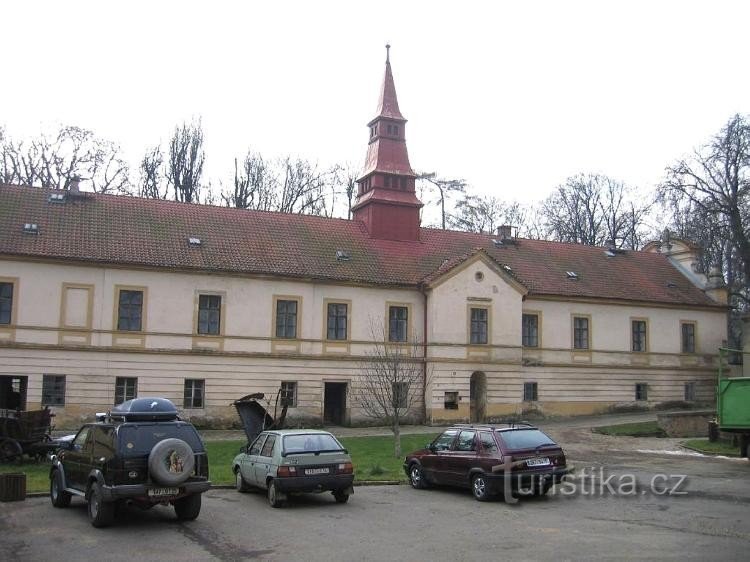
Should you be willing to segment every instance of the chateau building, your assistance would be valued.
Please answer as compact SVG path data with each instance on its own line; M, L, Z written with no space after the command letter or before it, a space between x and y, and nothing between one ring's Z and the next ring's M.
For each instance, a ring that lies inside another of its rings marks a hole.
M389 346L420 342L425 375L424 387L408 389L424 397L424 407L413 414L429 422L489 420L535 412L546 415L590 414L639 404L648 407L673 401L705 402L713 400L717 351L726 338L726 291L717 272L706 277L695 271L695 247L667 236L640 252L515 238L508 227L486 235L420 227L420 203L405 141L407 122L400 111L390 63L387 59L377 112L369 124L369 141L352 220L252 211L122 196L0 185L0 408L54 408L58 426L70 426L127 398L162 395L174 401L188 418L219 424L235 419L231 401L255 391L274 396L280 388L291 419L311 423L356 424L366 420L352 398L358 387L362 363L379 327Z

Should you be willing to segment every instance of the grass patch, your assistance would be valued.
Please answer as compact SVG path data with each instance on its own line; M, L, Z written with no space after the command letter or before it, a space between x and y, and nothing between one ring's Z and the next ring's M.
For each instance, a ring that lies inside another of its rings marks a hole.
M654 421L633 423L604 426L593 428L594 432L606 435L618 436L641 437L667 437L666 433L658 426L658 422Z
M740 456L739 446L734 445L731 441L720 440L715 442L712 442L707 439L691 439L682 443L682 445L688 448L705 454L716 455L720 455L738 457Z
M340 438L341 443L350 451L355 470L355 481L369 480L384 481L392 480L407 481L402 466L404 456L411 451L423 448L425 444L433 440L435 435L421 434L419 435L401 435L402 455L398 458L394 457L393 437L389 436ZM232 461L246 442L242 440L232 440L228 441L209 441L205 443L209 459L210 478L213 484L234 484L234 478L231 468ZM0 473L25 473L27 477L27 492L47 492L49 488L49 476L50 463L43 461L38 463L32 462L0 464Z

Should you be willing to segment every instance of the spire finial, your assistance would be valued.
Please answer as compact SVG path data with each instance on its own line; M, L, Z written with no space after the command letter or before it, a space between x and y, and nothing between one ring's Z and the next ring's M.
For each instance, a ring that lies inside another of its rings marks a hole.
M390 62L389 57L389 53L391 46L390 44L386 44L386 49L387 53L386 62L388 63Z

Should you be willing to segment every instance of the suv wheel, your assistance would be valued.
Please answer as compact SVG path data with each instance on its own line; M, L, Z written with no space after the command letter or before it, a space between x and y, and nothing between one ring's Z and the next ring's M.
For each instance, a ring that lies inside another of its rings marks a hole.
M96 481L90 487L88 495L88 512L91 523L94 527L105 527L111 525L114 520L115 508L115 504L103 501L101 487Z
M267 489L268 500L271 507L276 508L281 507L281 501L278 496L278 493L275 482L274 480L270 480L268 484L268 491Z
M198 493L178 499L174 503L174 507L177 518L182 521L194 520L198 517L201 509L201 494Z
M350 495L344 491L334 491L333 494L334 497L336 502L342 504L348 502L349 498Z
M486 501L490 498L486 477L480 474L473 477L471 483L471 488L475 499L479 501Z
M235 485L238 492L244 493L249 491L249 485L245 481L242 475L239 466L235 472Z
M53 506L59 508L64 508L69 506L71 501L71 494L64 490L62 479L62 475L59 470L54 470L50 479L50 498Z
M409 468L409 481L412 487L416 489L422 489L427 488L427 483L425 479L424 473L420 465L416 463L412 463Z

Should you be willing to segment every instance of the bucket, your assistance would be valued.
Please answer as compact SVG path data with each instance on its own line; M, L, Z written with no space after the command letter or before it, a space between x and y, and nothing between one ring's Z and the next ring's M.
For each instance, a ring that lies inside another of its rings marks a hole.
M26 474L20 473L6 473L4 474L0 474L0 502L22 501L26 499Z

